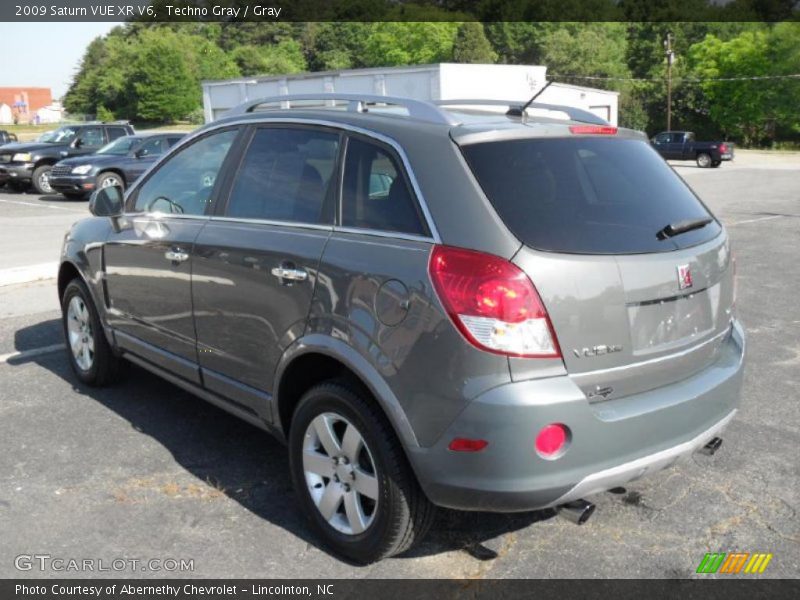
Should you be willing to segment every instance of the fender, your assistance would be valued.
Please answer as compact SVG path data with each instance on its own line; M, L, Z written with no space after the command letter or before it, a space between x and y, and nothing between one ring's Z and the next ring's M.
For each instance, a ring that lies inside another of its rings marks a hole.
M315 333L299 339L286 349L275 371L274 388L276 394L272 403L272 422L279 427L280 421L279 405L281 400L277 392L280 388L282 378L286 369L296 358L309 353L323 354L341 362L360 378L372 393L386 415L398 436L407 448L416 448L420 445L401 405L397 398L378 372L361 354L342 341L323 334Z

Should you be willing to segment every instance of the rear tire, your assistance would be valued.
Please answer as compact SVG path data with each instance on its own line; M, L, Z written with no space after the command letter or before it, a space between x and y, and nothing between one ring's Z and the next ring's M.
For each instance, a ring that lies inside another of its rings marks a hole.
M27 186L26 184L16 181L8 181L7 186L12 192L17 193L22 193L26 190Z
M713 168L718 168L721 164L722 160L712 161L711 166Z
M69 362L75 374L83 383L99 387L111 384L120 378L122 360L114 354L106 338L90 293L82 280L75 278L66 286L62 301L62 321Z
M316 533L337 553L360 564L367 564L406 551L426 534L434 518L435 510L420 488L393 430L382 411L365 397L365 392L346 381L332 381L315 386L303 396L293 416L289 438L290 467L295 491Z
M39 194L44 195L54 194L54 191L49 182L50 174L52 167L51 165L43 165L34 169L32 176L32 184L34 188Z
M699 168L707 168L711 166L712 162L711 156L707 153L701 153L697 155L696 161Z

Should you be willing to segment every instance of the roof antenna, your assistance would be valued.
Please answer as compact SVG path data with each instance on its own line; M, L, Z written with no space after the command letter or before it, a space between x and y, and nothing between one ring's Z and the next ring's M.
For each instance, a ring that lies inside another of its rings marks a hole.
M520 107L510 107L506 114L507 116L518 117L524 120L525 116L525 112L530 105L554 82L551 80L546 83L537 93L533 95L530 100Z

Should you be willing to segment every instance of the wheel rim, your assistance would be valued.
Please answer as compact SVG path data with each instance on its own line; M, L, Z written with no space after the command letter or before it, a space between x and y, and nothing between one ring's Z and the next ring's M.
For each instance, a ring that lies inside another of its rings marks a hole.
M309 494L323 518L336 530L347 535L357 535L369 528L377 515L378 503L378 473L371 453L359 430L345 418L335 413L328 412L318 415L309 425L304 436L303 451L303 468Z
M48 193L52 192L52 188L49 183L50 173L49 171L45 171L39 175L38 181L40 188L44 191Z
M91 323L88 309L84 301L79 296L74 296L69 302L67 314L67 328L70 347L74 360L81 370L88 371L92 367L94 359L94 341Z
M700 165L705 167L706 165L707 167L710 162L710 158L706 155L701 155L699 158Z
M121 187L120 182L115 177L111 176L106 176L101 182L101 188L105 188L114 186Z

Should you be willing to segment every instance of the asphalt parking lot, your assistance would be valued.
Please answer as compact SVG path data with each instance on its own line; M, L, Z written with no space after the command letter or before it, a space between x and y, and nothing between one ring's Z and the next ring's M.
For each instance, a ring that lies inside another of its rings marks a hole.
M0 577L84 576L93 574L15 569L17 555L44 554L69 559L186 559L194 562L193 572L128 570L112 575L150 577L432 577L436 578L641 577L691 578L706 552L769 552L774 555L763 577L800 577L799 455L800 443L800 268L800 156L741 153L734 163L706 171L687 163L676 168L730 230L738 262L738 313L747 330L749 358L741 410L724 435L724 446L715 456L696 456L691 462L630 485L624 493L593 496L598 511L581 528L548 512L511 515L441 512L427 541L408 554L363 568L344 563L319 546L296 507L284 448L265 434L136 367L123 385L100 390L80 386L72 375L62 348L55 284L49 278L65 228L86 213L86 203L0 192L0 540ZM20 272L35 273L43 280L19 284Z

